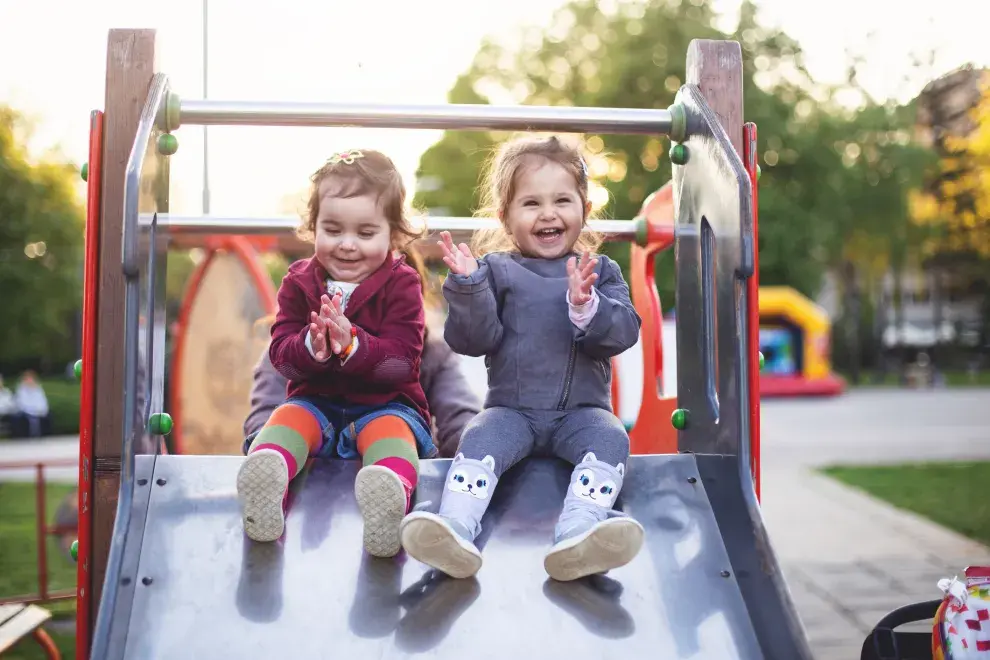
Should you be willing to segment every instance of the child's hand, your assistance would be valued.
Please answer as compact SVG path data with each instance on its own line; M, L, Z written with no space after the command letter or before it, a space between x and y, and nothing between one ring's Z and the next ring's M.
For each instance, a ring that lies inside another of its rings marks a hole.
M461 243L455 250L450 233L444 230L441 234L442 241L437 241L444 253L443 260L450 268L453 273L460 275L469 275L478 268L477 260L473 256L467 244Z
M571 305L582 306L591 300L591 289L598 276L594 269L598 262L597 258L591 258L586 250L582 255L580 263L576 265L576 259L572 256L567 262L567 269L569 280L569 298Z
M321 308L321 316L326 320L331 349L334 355L339 355L346 346L350 345L352 340L351 333L352 326L341 310L342 295L338 291L331 300L325 293L321 299L323 304Z
M311 312L310 334L311 346L313 350L314 356L318 361L325 361L330 355L328 348L328 328L327 323L323 316L315 312Z

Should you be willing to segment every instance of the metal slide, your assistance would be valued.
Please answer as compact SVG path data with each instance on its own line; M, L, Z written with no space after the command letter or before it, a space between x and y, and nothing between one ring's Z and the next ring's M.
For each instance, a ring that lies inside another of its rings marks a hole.
M120 598L109 627L119 643L109 657L140 658L404 658L420 654L440 658L646 658L719 660L805 657L784 623L758 615L774 608L774 593L753 536L747 531L734 458L687 455L633 457L619 505L647 529L643 551L632 563L605 576L569 583L553 582L542 565L572 469L553 459L528 459L504 476L485 519L481 546L485 562L476 578L456 581L401 554L392 560L367 557L361 546L361 519L352 494L357 462L324 460L296 481L283 540L269 544L252 543L243 533L234 486L240 457L139 456L135 473L148 497L146 507L135 507L132 519L143 518L143 543L130 544L123 563L134 567L129 603ZM424 461L417 500L438 502L448 460Z
M352 493L356 462L321 461L294 481L285 537L272 544L255 544L244 537L235 492L235 476L242 457L156 455L154 418L163 411L164 243L155 217L168 212L168 166L154 148L168 80L156 75L128 165L125 193L124 274L126 279L125 408L121 489L102 598L93 634L93 659L340 658L550 659L804 659L812 656L764 528L749 466L749 370L746 281L753 271L752 192L744 166L696 87L684 85L676 100L686 114L686 159L674 167L676 217L678 401L688 412L688 425L679 433L680 455L633 456L617 506L644 524L647 541L633 563L607 575L563 584L548 579L542 564L572 471L557 459L529 458L504 475L483 523L484 564L476 579L452 580L403 555L387 561L363 555L361 522ZM417 500L438 503L447 460L423 461ZM152 223L139 224L138 214L151 214Z

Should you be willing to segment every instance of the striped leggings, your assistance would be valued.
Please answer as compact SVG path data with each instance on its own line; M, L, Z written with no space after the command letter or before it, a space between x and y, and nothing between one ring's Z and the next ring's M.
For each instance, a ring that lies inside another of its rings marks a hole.
M418 484L419 456L416 433L400 415L379 411L367 422L364 417L349 421L340 413L335 420L328 416L331 425L354 424L357 431L354 445L363 465L355 480L354 492L364 524L363 546L372 556L392 557L400 550L399 526L410 505L412 493ZM310 457L327 455L321 419L305 404L289 401L277 408L255 438L251 441L237 478L237 489L245 533L254 541L269 542L281 538L284 532L288 485L302 470ZM425 429L417 429L423 441L429 436ZM335 427L330 435L337 436L340 429ZM350 445L343 455L352 455Z

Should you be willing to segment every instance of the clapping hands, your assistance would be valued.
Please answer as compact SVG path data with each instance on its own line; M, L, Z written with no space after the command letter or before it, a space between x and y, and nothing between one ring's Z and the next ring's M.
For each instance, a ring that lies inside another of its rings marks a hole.
M572 256L567 262L567 269L569 281L569 300L572 305L580 307L591 300L592 287L598 276L594 269L598 262L598 258L592 258L586 250L581 256L580 263L576 263L576 259Z
M341 310L342 294L338 292L331 298L325 294L321 298L321 307L319 313L311 311L310 334L311 344L315 358L320 361L324 361L329 358L331 354L338 355L351 343L351 324Z
M454 274L463 275L468 275L477 270L478 266L477 260L473 256L469 248L466 244L462 243L455 248L450 233L444 230L441 234L442 241L437 241L444 253L443 260Z

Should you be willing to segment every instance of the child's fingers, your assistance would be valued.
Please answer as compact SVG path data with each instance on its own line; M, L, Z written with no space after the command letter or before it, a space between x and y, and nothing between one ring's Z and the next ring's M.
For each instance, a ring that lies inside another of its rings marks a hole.
M338 355L342 352L342 348L339 342L335 340L331 340L331 348L333 353Z
M464 243L460 243L458 247L459 251L466 257L470 259L474 258L469 247Z
M458 264L454 256L452 254L443 257L442 259L454 273L459 274L462 270Z
M576 261L575 257L570 257L566 263L567 272L569 277L573 278L576 270Z

